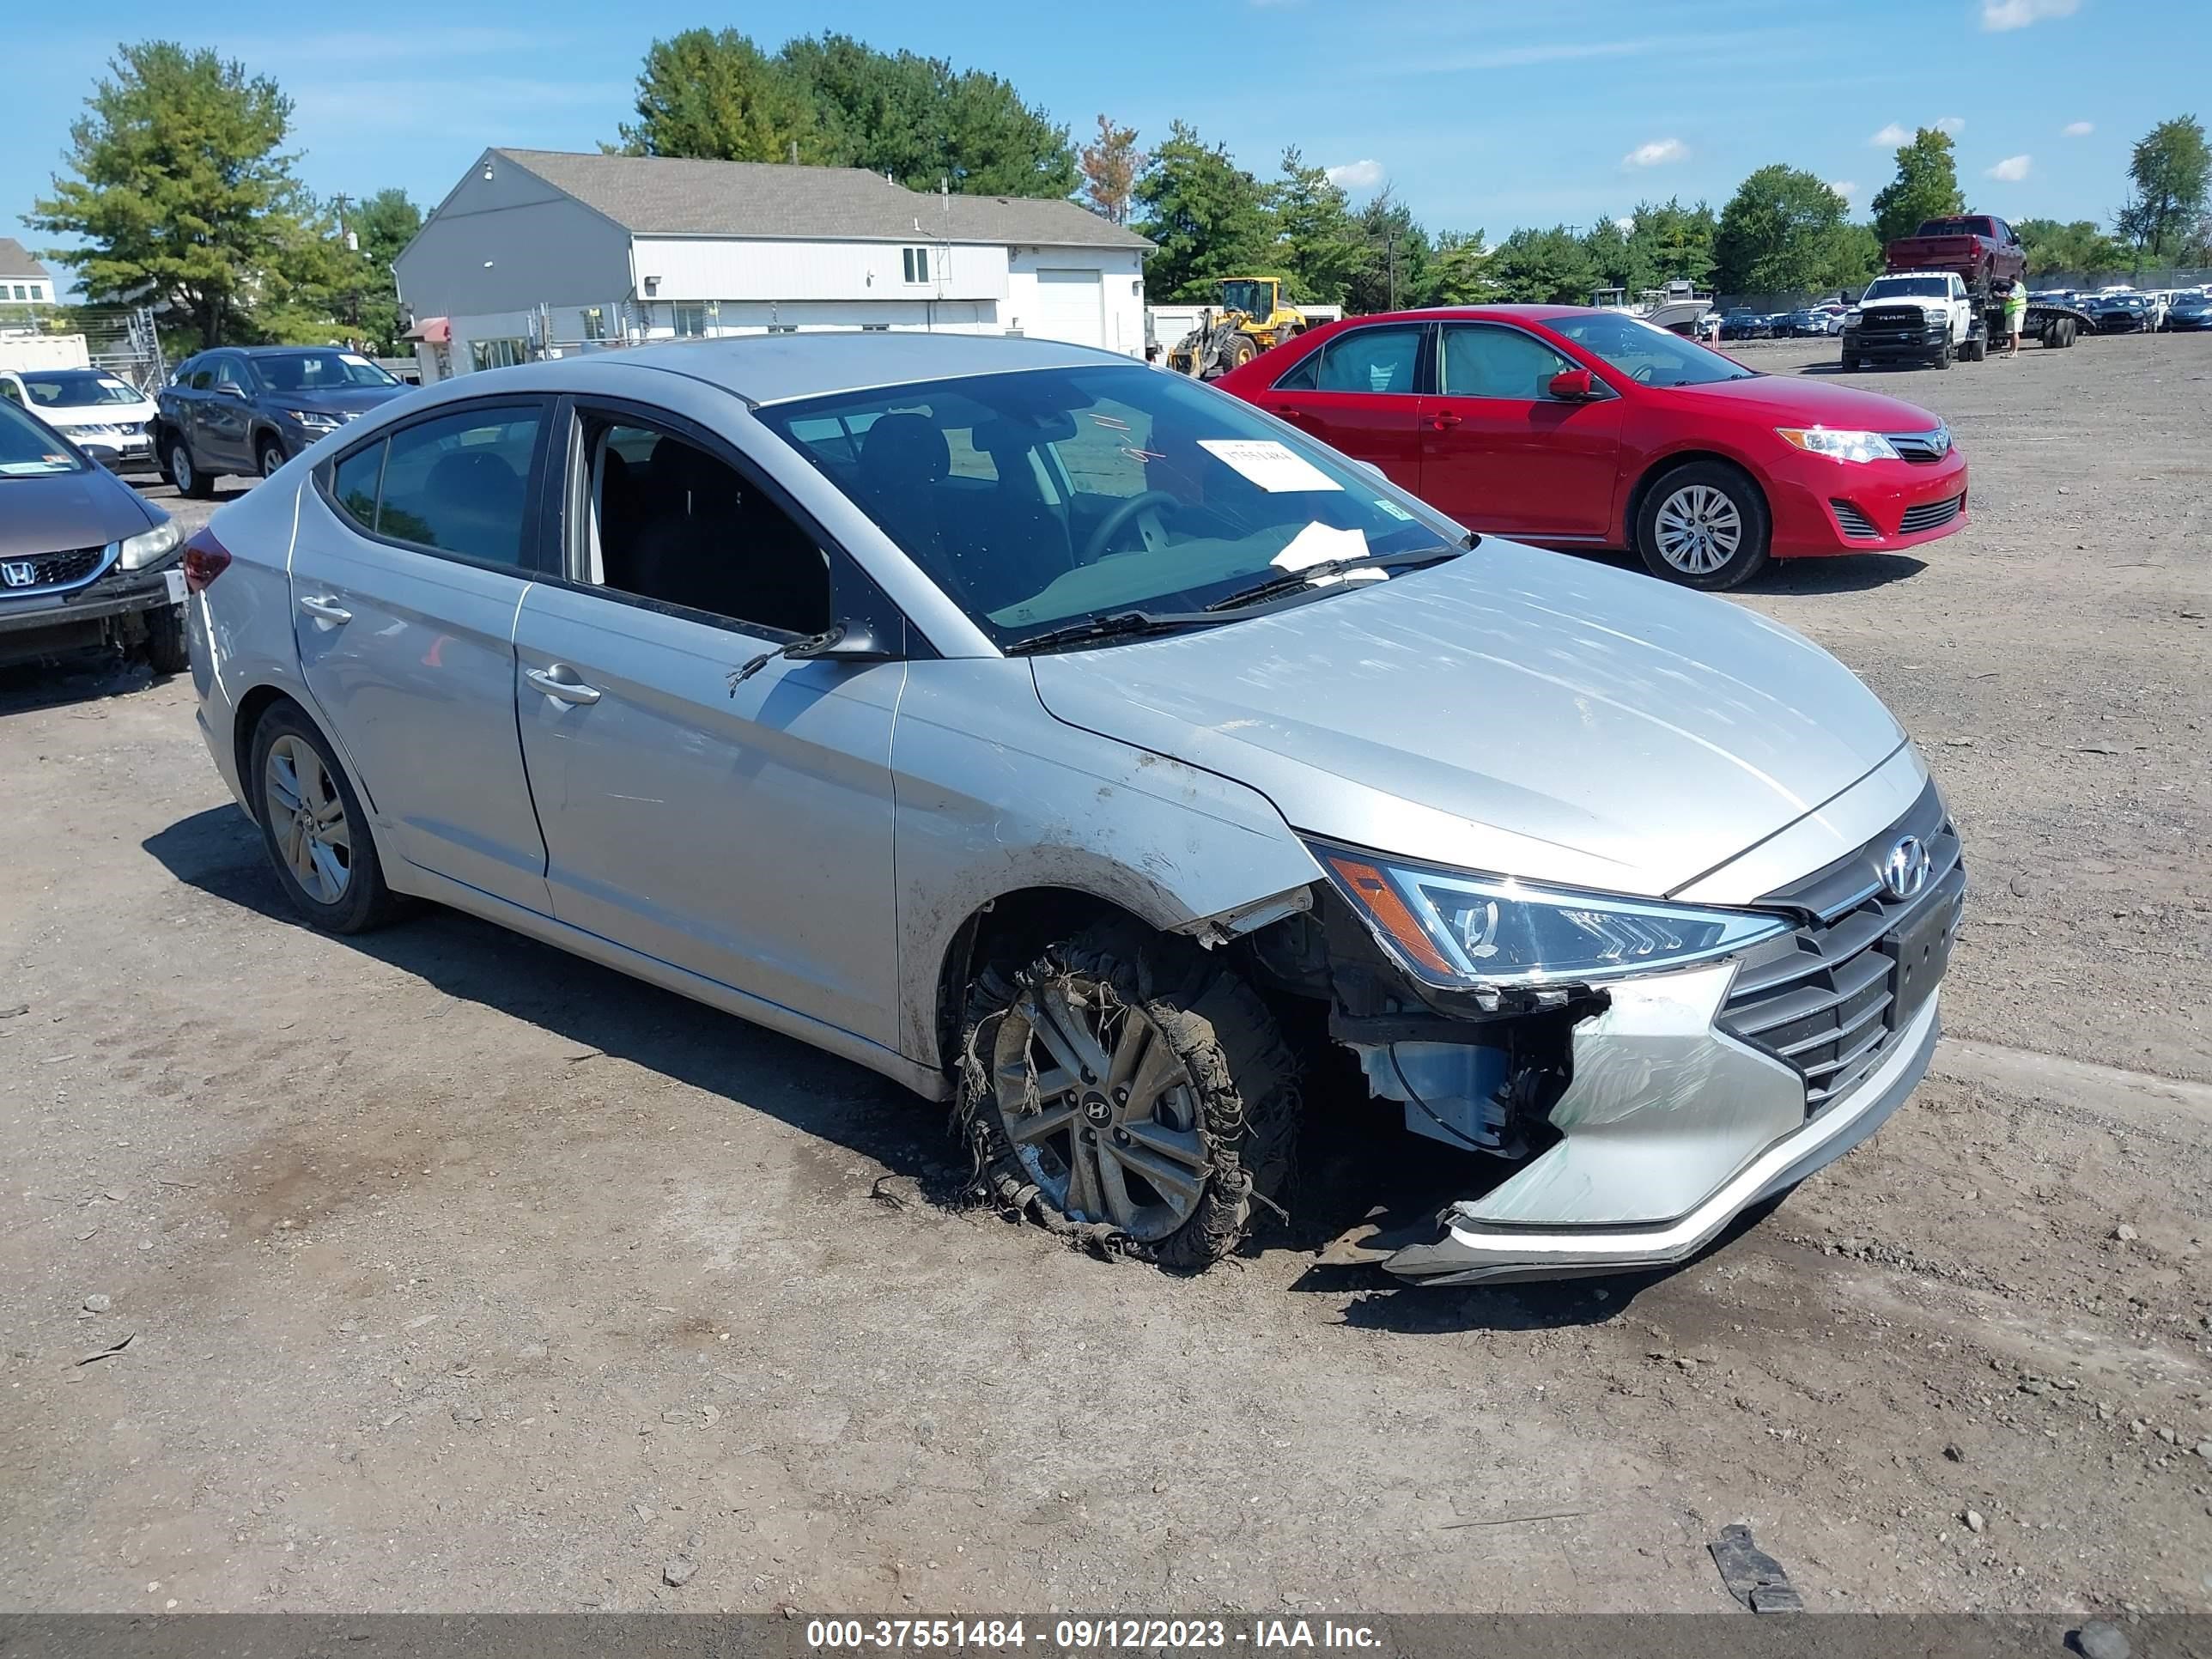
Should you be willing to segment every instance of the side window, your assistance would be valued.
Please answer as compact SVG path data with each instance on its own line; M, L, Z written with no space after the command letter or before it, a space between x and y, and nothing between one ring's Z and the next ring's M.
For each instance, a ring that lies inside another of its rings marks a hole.
M1414 394L1422 331L1419 326L1398 327L1380 326L1352 330L1329 341L1311 361L1315 374L1306 389L1399 395Z
M380 441L340 461L332 471L331 493L339 508L363 531L374 532L379 491L388 444Z
M1439 371L1439 391L1447 396L1530 401L1551 400L1547 384L1554 375L1576 367L1570 361L1534 337L1511 328L1481 325L1446 325Z
M192 372L190 381L191 387L195 390L204 391L210 389L214 382L214 366L208 362L201 361L197 364Z
M523 533L532 457L541 421L537 409L474 408L404 428L389 439L377 497L376 532L388 538L495 564L520 568L526 562Z
M821 632L833 621L833 592L828 554L768 493L726 462L674 433L623 419L586 417L584 427L592 580L611 590L702 612L763 630L802 635Z
M219 389L225 386L236 387L241 393L247 389L240 363L232 359L223 358L218 360L214 367L212 379L214 386Z

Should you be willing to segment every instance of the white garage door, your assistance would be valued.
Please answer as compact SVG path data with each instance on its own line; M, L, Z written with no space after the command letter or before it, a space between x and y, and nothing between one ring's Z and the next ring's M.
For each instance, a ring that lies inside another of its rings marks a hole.
M1036 272L1037 295L1034 317L1025 320L1023 331L1029 336L1094 346L1104 345L1103 296L1100 273L1094 270L1040 270Z

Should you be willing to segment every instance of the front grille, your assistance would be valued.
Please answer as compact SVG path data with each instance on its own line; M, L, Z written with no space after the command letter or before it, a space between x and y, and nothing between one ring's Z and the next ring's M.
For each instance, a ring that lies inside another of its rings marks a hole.
M1961 495L1936 501L1922 503L1908 508L1902 516L1899 534L1910 534L1936 528L1951 522L1961 510L1965 496Z
M1946 945L1955 937L1966 882L1958 838L1931 781L1913 808L1887 830L1853 854L1761 901L1759 908L1789 909L1802 918L1796 929L1747 951L1717 1022L1721 1030L1789 1064L1806 1079L1808 1117L1850 1091L1875 1066L1917 1006L1899 1009L1897 940L1941 907ZM1890 852L1905 836L1917 836L1929 854L1929 873L1921 890L1907 901L1891 898L1881 880ZM1916 999L1928 988L1914 984Z
M1881 532L1875 525L1867 518L1860 509L1849 501L1832 498L1830 503L1846 537L1865 539L1880 538Z
M1931 431L1911 433L1891 433L1882 434L1902 459L1917 464L1930 464L1942 459L1952 448L1951 434L1947 428L1940 427Z
M1918 339L1929 331L1927 313L1917 307L1867 309L1862 314L1859 333L1862 339Z
M0 559L0 599L68 587L88 581L100 572L106 562L108 549L97 546L36 556L25 559Z

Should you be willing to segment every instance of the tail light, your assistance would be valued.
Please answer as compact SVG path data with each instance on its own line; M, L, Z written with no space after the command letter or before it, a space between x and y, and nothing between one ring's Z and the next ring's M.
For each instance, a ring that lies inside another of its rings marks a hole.
M180 560L186 591L196 593L204 591L228 567L233 556L224 548L209 527L203 527L185 543Z

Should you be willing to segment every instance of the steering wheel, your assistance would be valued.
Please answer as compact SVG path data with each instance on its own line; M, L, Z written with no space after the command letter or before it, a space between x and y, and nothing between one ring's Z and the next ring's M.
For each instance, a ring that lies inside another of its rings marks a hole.
M1656 365L1647 363L1632 371L1632 378L1639 384L1649 385L1652 383L1651 378L1656 368Z
M1158 489L1147 489L1127 498L1106 514L1086 539L1080 562L1088 565L1103 557L1116 535L1146 509L1177 507L1180 500L1171 493Z

